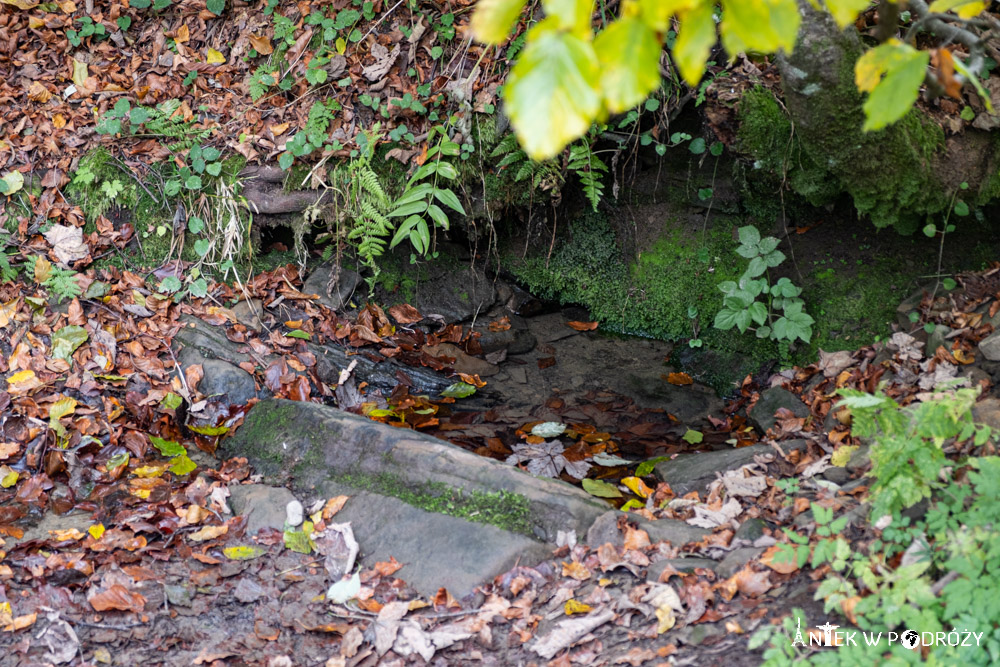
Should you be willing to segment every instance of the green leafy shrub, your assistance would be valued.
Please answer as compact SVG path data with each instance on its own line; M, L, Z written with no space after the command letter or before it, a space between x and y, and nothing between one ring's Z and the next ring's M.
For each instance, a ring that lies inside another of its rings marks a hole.
M723 330L737 328L742 334L749 330L754 330L758 338L792 342L798 339L806 343L810 341L814 319L803 311L804 303L800 297L801 289L784 276L772 284L767 276L769 269L779 266L785 259L785 255L778 249L779 239L772 237L761 237L759 232L754 226L744 226L739 229L740 246L735 251L749 261L749 265L738 281L727 281L720 284L718 289L724 294L723 307L715 316L714 327Z

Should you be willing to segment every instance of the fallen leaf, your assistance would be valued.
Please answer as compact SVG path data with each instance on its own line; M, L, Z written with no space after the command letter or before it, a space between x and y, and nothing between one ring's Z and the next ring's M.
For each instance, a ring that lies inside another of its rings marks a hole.
M147 599L139 593L130 591L121 584L113 584L109 588L102 590L91 589L87 596L88 601L96 611L107 611L111 610L130 611L137 613L142 612Z
M690 385L693 384L693 378L686 373L680 372L675 372L673 373L669 373L666 378L668 383L678 386Z
M570 321L566 324L575 330L580 331L592 331L597 329L600 323L596 321L592 322Z
M220 52L213 48L208 48L207 53L207 57L206 59L208 64L224 64L226 60L225 56Z
M228 532L228 525L223 524L221 525L214 525L205 526L197 531L189 535L188 539L195 542L199 542L214 539Z
M565 602L564 607L564 611L566 615L571 616L577 614L588 613L593 609L590 605L580 602L574 599L570 599Z

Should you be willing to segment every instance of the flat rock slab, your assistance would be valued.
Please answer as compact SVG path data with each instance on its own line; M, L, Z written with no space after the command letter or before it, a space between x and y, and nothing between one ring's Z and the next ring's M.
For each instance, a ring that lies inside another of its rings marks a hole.
M393 427L323 405L268 398L255 406L234 436L223 443L226 455L246 456L268 484L283 485L310 496L330 497L346 486L397 498L424 509L432 509L507 528L552 544L560 531L574 531L581 536L608 507L581 490L558 480L533 477L513 467L477 455L425 434Z
M492 526L419 509L398 499L342 486L329 491L351 496L343 509L332 518L335 523L350 523L360 549L359 562L365 569L394 558L403 566L395 575L405 581L423 596L432 596L442 587L460 599L472 594L476 588L519 564L533 566L551 555L552 547L527 537ZM293 497L287 489L260 485L230 486L230 502L235 513L248 516L248 534L265 527L282 528L286 504Z
M654 468L654 473L658 479L669 484L679 497L694 490L704 494L717 475L753 462L755 456L762 454L776 454L775 450L768 444L758 444L747 447L686 454L680 455L674 459L657 463ZM804 448L807 444L805 440L797 440L780 441L779 445L786 454L791 450Z
M781 387L772 387L761 393L760 397L748 414L752 423L756 426L761 433L766 433L776 422L776 413L783 408L788 409L795 417L802 418L808 417L811 413L809 407L795 394Z

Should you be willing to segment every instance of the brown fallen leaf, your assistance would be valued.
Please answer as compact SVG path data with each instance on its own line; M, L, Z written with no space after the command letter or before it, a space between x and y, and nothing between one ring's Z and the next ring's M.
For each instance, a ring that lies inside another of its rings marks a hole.
M104 590L91 589L87 596L88 601L97 612L110 610L131 611L137 613L141 612L145 606L146 598L137 592L130 591L121 584L114 584L108 588Z
M600 323L596 321L592 322L570 321L566 325L578 331L592 331L597 329Z
M322 510L322 518L326 521L328 520L340 511L345 505L350 496L341 495L330 499L327 501Z
M228 531L228 525L222 524L224 525L213 525L205 526L199 530L189 535L188 539L195 542L198 542L216 538L227 533Z
M423 317L416 308L408 304L398 304L388 308L388 314L400 324L405 325L415 323L421 321Z
M684 386L693 384L693 379L687 373L679 372L669 373L666 377L667 382L676 386Z
M767 549L760 557L760 562L772 570L781 574L789 574L799 569L794 559L789 562L775 562L774 558L779 549L779 545L774 545Z

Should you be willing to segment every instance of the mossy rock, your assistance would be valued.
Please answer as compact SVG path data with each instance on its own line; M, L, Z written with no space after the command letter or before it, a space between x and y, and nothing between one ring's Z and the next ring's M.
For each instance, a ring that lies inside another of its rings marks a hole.
M581 535L608 507L573 486L557 480L533 477L515 468L462 450L448 443L417 432L396 428L326 406L271 398L256 405L234 437L223 443L227 455L246 456L267 483L287 485L298 491L334 494L345 487L396 498L415 507L490 525L553 543L559 531L574 530Z

